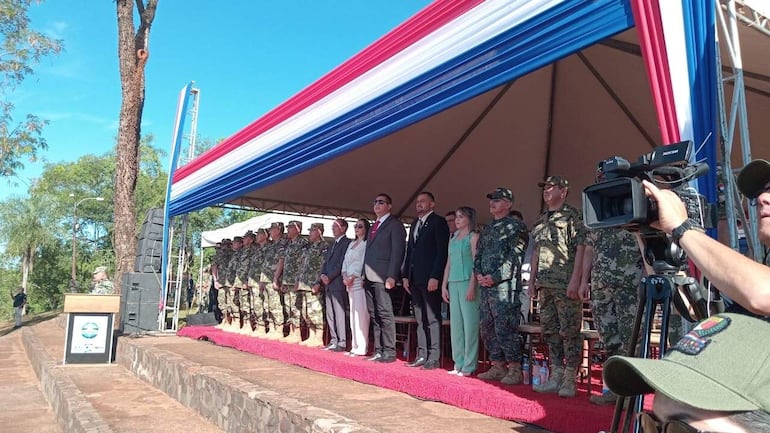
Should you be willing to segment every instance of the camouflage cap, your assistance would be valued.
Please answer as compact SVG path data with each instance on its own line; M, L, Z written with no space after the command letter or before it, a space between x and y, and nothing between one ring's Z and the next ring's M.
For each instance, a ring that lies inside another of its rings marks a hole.
M233 238L233 242L242 242L243 239L242 236L236 236Z
M251 237L252 239L256 239L256 235L252 230L248 230L244 235L244 237Z
M547 185L558 186L561 188L568 188L569 184L568 180L560 176L548 176L543 182L539 182L538 185L539 187L543 187Z
M302 229L302 222L297 220L291 220L288 222L288 226L293 226L299 231L303 230Z
M261 234L265 236L269 236L268 229L269 228L261 228L259 229L258 229L256 234L258 235Z
M94 269L93 274L102 273L100 272L105 272L107 271L107 267L105 266L99 266Z
M317 229L322 232L324 231L324 227L323 223L312 223L310 227L310 230Z
M511 190L503 187L499 187L485 195L489 199L504 199L513 202L513 194Z
M274 222L270 225L270 229L277 228L281 230L282 231L284 230L284 226L283 222Z
M739 174L737 180L737 184L739 189L743 195L750 199L757 198L764 190L765 185L770 181L770 162L760 159L751 162L742 169Z
M228 238L223 238L221 242L223 244L230 244L231 242L232 241Z

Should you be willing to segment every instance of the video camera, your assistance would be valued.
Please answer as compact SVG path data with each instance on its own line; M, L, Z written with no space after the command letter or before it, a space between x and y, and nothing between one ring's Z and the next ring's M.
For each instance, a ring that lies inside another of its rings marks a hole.
M691 140L665 146L658 146L652 152L640 156L637 162L631 163L622 157L616 156L600 162L597 168L597 177L599 183L586 187L583 192L583 203L584 223L591 229L615 227L635 231L645 228L658 219L656 203L647 198L641 180L668 185L685 203L689 217L703 226L710 226L710 212L706 212L707 206L706 198L687 186L688 182L707 173L709 168L707 163L690 164L690 158L694 147Z

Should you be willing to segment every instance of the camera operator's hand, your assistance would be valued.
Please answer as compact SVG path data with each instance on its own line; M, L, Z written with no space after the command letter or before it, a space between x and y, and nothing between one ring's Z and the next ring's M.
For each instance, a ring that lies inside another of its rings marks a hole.
M644 180L643 184L645 188L647 196L657 202L658 210L658 221L650 224L654 228L661 230L669 234L688 219L687 211L683 202L674 192L667 190L661 190L649 181Z

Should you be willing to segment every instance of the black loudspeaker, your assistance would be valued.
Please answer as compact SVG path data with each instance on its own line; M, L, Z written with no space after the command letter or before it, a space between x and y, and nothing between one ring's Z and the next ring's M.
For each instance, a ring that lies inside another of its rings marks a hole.
M186 318L187 324L190 326L204 326L217 325L218 323L213 312L208 312L204 313L201 313L189 315Z
M140 232L137 244L135 267L134 271L140 273L158 273L161 269L162 243L163 235L164 231L163 220L164 215L163 208L153 208L148 211Z
M120 313L121 323L120 329L122 333L128 334L151 331L158 331L159 327L158 322L160 311L160 295L161 287L158 275L150 273L125 273L122 280L121 301L121 309Z

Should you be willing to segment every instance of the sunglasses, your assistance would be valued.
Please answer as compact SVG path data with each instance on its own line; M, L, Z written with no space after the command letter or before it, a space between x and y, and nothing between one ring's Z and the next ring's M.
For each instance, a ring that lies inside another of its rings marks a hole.
M362 224L355 224L354 227L356 229L362 229L366 227Z
M380 199L375 199L373 202L373 204L388 204L386 200Z
M683 421L677 420L662 422L653 415L645 412L642 412L637 415L638 422L642 433L709 433L704 431L699 430Z
M757 197L749 199L749 204L752 206L756 206L758 205L758 201L759 195L763 194L764 193L770 192L770 185L768 185L761 189L757 195Z

